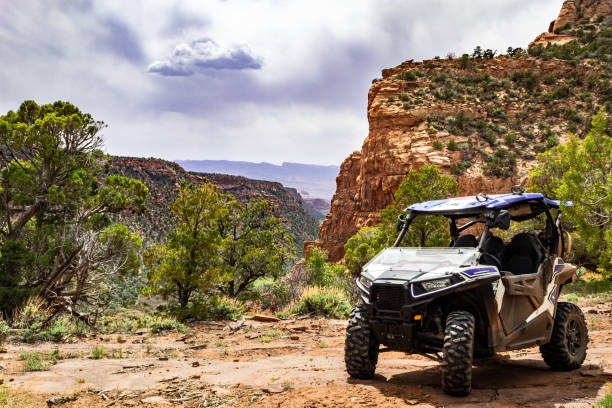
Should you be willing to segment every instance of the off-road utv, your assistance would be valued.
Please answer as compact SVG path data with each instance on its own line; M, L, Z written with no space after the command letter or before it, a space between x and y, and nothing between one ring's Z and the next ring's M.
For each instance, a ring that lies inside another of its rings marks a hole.
M345 367L351 376L363 379L371 378L374 374L379 352L391 350L422 354L442 363L442 390L453 395L466 395L470 392L473 356L487 357L502 351L520 349L538 345L545 362L554 369L569 370L578 368L585 360L588 334L583 314L577 305L557 301L563 286L573 281L576 268L562 260L570 251L571 239L560 227L561 212L559 202L535 193L525 193L516 185L510 194L470 196L416 203L405 210L398 220L399 235L393 247L383 250L365 265L357 282L362 302L352 310L348 324L345 343ZM415 248L399 247L415 217L442 216L449 220L451 241L448 248ZM519 232L510 238L510 226L511 221L522 224L512 225L513 233L526 226L527 232ZM479 237L465 232L470 227ZM506 235L507 243L494 233Z

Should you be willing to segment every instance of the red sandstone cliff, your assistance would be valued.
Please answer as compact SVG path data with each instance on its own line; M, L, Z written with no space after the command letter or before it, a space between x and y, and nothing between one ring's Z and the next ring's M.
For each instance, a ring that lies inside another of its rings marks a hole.
M563 44L575 40L576 36L572 34L560 34L566 28L571 28L581 21L587 21L612 14L612 0L566 0L563 4L560 12L557 18L550 23L548 32L540 34L529 46L540 44L545 46L549 43L556 44Z
M512 58L506 56L488 60L469 61L467 66L458 60L437 60L418 62L405 62L396 68L383 70L382 78L373 84L368 93L368 109L369 133L360 151L353 153L342 163L331 208L319 230L319 240L304 247L315 244L328 251L332 262L343 258L345 241L362 227L375 225L379 220L379 211L392 202L394 193L408 171L430 163L438 165L443 172L458 174L461 195L471 195L482 191L487 193L508 192L513 184L525 184L528 169L534 164L536 154L557 142L565 141L569 131L579 134L587 130L577 128L576 123L588 123L593 102L605 102L605 95L598 100L590 99L591 108L585 109L580 95L587 94L582 81L596 68L587 61L546 60L530 57ZM574 24L576 20L610 14L612 0L567 0L558 18L551 26L551 32L556 25ZM460 110L468 114L471 125L481 127L473 132L460 132L448 125ZM452 139L461 149L443 147ZM530 77L536 84L535 88L528 84ZM494 168L496 159L502 168ZM500 140L491 140L491 133ZM482 131L482 122L488 128Z

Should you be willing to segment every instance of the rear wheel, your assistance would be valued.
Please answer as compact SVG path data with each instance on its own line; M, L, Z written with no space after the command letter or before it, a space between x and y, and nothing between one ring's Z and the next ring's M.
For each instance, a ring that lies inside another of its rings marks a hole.
M585 360L588 341L588 330L585 321L584 316L579 307L571 303L563 302L558 302L553 331L550 342L544 345L540 346L540 351L545 362L552 368L560 370L572 370L580 367Z
M346 369L349 375L361 379L369 379L373 377L378 359L379 349L379 345L372 333L367 320L365 310L365 305L360 304L353 309L350 315L347 328L345 342L345 359Z
M454 311L447 316L443 348L444 364L442 370L442 388L445 393L457 396L466 396L471 390L471 384L473 357L475 321L474 317L471 313L464 311Z

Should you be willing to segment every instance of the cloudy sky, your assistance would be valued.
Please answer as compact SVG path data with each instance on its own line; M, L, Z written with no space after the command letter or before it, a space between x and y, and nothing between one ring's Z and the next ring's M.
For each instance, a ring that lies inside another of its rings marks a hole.
M43 103L66 99L109 125L104 131L106 149L110 154L181 159L222 159L280 163L284 161L338 165L351 151L359 149L367 133L366 102L371 79L380 76L380 69L395 66L408 59L420 60L453 52L459 56L478 45L502 51L509 46L525 46L538 34L545 30L558 13L563 0L351 0L195 0L191 1L87 0L3 0L0 21L0 113L16 109L23 100L30 99Z

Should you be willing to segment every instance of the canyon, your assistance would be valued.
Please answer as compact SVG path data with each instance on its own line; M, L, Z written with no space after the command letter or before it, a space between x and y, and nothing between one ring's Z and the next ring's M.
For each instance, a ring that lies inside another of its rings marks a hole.
M150 191L146 202L148 210L144 215L132 216L120 216L120 221L142 236L145 247L164 241L166 236L173 228L174 223L168 208L175 197L176 189L182 181L197 184L206 179L215 183L219 192L232 195L241 202L246 202L255 197L262 197L272 204L278 217L292 235L297 251L297 255L301 256L303 242L315 239L317 235L318 222L306 211L302 198L295 189L287 188L277 182L250 179L245 177L224 174L188 172L176 163L160 159L147 158L119 157L114 156L109 172L141 180Z

